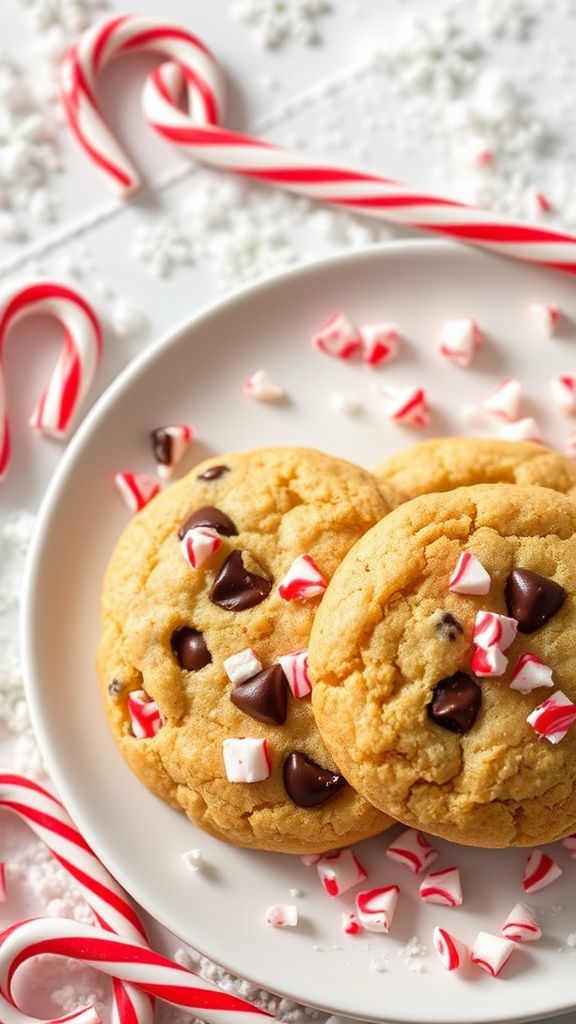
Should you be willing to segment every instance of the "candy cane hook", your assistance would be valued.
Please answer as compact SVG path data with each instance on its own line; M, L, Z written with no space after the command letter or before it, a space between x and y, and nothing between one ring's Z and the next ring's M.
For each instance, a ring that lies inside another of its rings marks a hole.
M128 941L103 929L64 919L36 918L12 927L0 935L0 991L7 1005L15 1006L12 988L17 968L30 959L47 953L75 959L177 1007L195 1011L209 1024L261 1024L272 1019L268 1013L253 1006L238 996L219 990L216 986L141 944ZM88 1024L86 1017L74 1017L68 1019L81 1020L81 1024ZM122 1018L123 1024L127 1024L129 1018Z
M55 437L66 437L78 408L92 383L102 351L102 330L94 310L78 292L59 282L47 280L11 284L0 296L0 359L8 333L14 324L31 315L48 314L59 320L63 328L64 336L61 352L48 384L41 396L30 420L30 424L40 431ZM0 481L6 473L11 458L11 440L6 401L6 388L0 371Z
M140 185L136 171L106 124L94 93L98 74L107 62L124 53L144 50L156 52L165 59L148 77L143 92L144 115L161 136L203 163L272 184L304 196L403 225L437 233L511 257L576 273L576 236L509 219L439 196L413 191L398 182L374 175L330 166L287 152L279 147L220 126L223 94L222 78L214 57L196 37L186 30L138 15L110 19L84 33L66 58L60 79L63 101L71 128L90 158L120 195L126 197ZM182 91L186 93L187 109L181 109Z
M25 777L9 772L0 772L0 807L12 811L32 829L78 886L100 925L131 941L148 942L145 930L134 909L124 892L97 858L78 831L60 802L46 789ZM152 1004L148 998L132 986L115 979L113 986L114 1024L153 1024ZM8 1004L0 998L0 1020L5 1024L28 1024L31 1018L21 1014L14 1004ZM73 1019L83 1024L93 1024L100 1019L92 1007L61 1019ZM0 983L0 996L5 993Z

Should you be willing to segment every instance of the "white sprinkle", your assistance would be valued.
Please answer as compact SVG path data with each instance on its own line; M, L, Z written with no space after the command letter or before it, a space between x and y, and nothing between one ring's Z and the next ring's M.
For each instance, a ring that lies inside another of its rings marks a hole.
M192 849L182 854L182 859L189 869L193 872L197 872L202 867L203 859L202 851L198 848L192 848Z

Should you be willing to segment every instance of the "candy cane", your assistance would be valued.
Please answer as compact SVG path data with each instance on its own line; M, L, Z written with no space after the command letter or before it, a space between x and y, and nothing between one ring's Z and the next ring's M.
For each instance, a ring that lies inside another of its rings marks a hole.
M64 332L63 347L47 387L41 396L30 420L31 425L47 434L57 437L66 436L77 410L92 382L102 350L102 333L99 321L93 309L78 292L56 281L40 280L11 285L0 297L0 358L7 334L15 323L29 316L47 314L54 316L61 322ZM11 442L4 383L0 372L0 481L6 473L11 456Z
M78 886L100 925L129 940L147 942L146 933L133 907L122 890L94 854L76 828L61 803L46 789L20 775L2 772L0 776L0 808L11 810L26 822ZM113 981L114 1020L121 1024L152 1024L153 1014L151 1001L139 991L118 981ZM7 1024L24 1024L30 1019L17 1012L0 999L0 1019ZM99 1019L93 1008L86 1008L68 1018L88 1024Z
M140 185L137 173L105 122L95 96L96 81L102 68L115 57L128 52L153 51L168 59L150 73L143 91L144 112L151 125L162 137L184 150L187 155L216 168L227 170L309 197L414 228L431 231L505 255L576 273L576 236L509 219L439 196L413 191L395 181L370 174L329 166L286 151L276 145L221 127L223 88L221 74L214 57L198 39L187 30L138 15L110 19L84 32L65 60L60 81L63 101L72 130L94 164L122 197L130 195ZM185 90L188 108L182 111L180 101Z
M184 968L139 943L129 941L103 929L65 919L37 918L9 928L0 937L0 993L4 994L6 1006L18 1009L12 992L14 977L19 967L29 959L45 954L57 955L78 960L151 996L157 997L174 1006L199 1012L207 1024L255 1024L272 1019L268 1013L253 1006L241 998L223 991ZM87 1024L86 1010L59 1020L75 1020ZM130 1017L122 1016L122 1024L128 1024ZM27 1024L40 1024L29 1018Z
M252 1024L265 1014L247 1002L222 992L209 982L199 978L149 950L145 930L128 898L94 854L74 825L61 803L44 787L17 774L0 771L0 808L11 810L27 823L79 887L102 929L89 929L90 933L109 940L114 938L124 952L135 950L135 963L168 966L174 976L183 971L186 977L181 983L186 989L188 1002L176 1004L199 1010L204 1019L222 1024L231 1024L231 1010L241 1024ZM114 1024L152 1024L153 1016L150 995L165 998L169 990L141 984L142 976L155 977L155 973L135 970L137 977L109 966L101 968L113 976ZM35 1020L19 1010L11 994L10 983L0 967L0 1020L5 1024L36 1024ZM71 921L46 919L41 935L50 937L55 953L60 938L65 942L71 934L78 935L80 926ZM0 961L5 968L14 945L7 945L9 937L13 943L30 934L27 928L39 922L29 922L8 929L0 938ZM78 1024L96 1024L100 1019L92 1007L86 1007L58 1020L73 1020ZM38 949L33 953L27 939L21 950L20 961L48 949ZM74 949L80 959L89 959L89 955Z

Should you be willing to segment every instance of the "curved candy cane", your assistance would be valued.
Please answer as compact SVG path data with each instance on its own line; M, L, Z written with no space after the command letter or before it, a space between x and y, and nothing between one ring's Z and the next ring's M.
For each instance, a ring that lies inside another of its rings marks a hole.
M47 387L41 396L30 420L31 425L49 435L62 438L67 434L77 410L92 382L102 351L102 330L97 316L92 308L80 294L66 285L49 279L10 285L0 296L0 358L8 332L13 325L25 317L41 314L46 314L56 317L62 325L64 332L63 346ZM0 372L0 481L6 473L11 456L11 442L4 383Z
M97 858L78 831L62 805L49 791L38 784L19 775L0 771L0 806L17 814L35 833L78 886L100 925L130 941L147 943L147 937L143 926L124 892ZM153 1018L152 1004L149 998L130 985L114 979L113 986L115 1024L152 1024ZM6 993L0 983L0 1020L5 1024L27 1024L32 1019L20 1013L13 1003L6 1003ZM61 1019L73 1019L83 1024L93 1024L100 1019L92 1007Z
M59 955L79 960L152 996L158 997L174 1006L197 1011L208 1024L262 1024L262 1020L272 1020L269 1014L251 1005L241 998L218 989L211 983L199 978L185 968L156 953L142 944L132 942L99 928L64 919L36 918L9 928L0 937L0 990L8 1005L16 1006L12 990L14 977L18 968L29 959L45 954ZM84 1009L79 1014L66 1017L82 1024L89 1024L90 1020ZM129 1017L121 1017L122 1024L127 1024Z
M103 119L95 94L97 76L106 63L123 53L145 50L159 53L165 60L148 77L142 94L145 116L160 135L201 162L283 188L296 193L410 227L431 231L505 255L576 273L576 237L567 233L519 222L439 196L414 191L390 179L328 165L290 153L277 146L220 126L223 91L221 74L213 56L196 37L184 29L137 15L110 19L84 32L65 60L61 78L63 100L70 125L87 154L121 196L127 196L139 186L138 175ZM184 111L180 104L184 91L188 105Z

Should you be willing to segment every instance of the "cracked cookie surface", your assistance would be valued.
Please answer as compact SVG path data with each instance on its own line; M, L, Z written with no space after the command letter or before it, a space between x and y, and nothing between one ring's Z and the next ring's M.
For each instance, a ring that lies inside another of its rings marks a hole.
M198 825L222 839L245 846L296 853L318 852L351 843L381 831L392 822L346 785L318 806L298 806L286 793L285 778L294 777L294 758L284 767L295 751L335 774L339 770L322 743L313 718L309 696L295 700L277 669L236 706L230 698L235 689L224 671L224 660L251 647L265 670L274 667L281 655L307 648L311 626L320 598L288 602L279 596L277 585L298 555L311 555L328 581L353 543L389 510L371 473L313 450L282 448L219 456L206 461L157 497L128 524L117 545L105 577L102 598L102 637L97 660L106 714L120 751L136 775L156 794L185 812ZM222 741L238 736L268 740L272 773L264 781L234 784L226 778ZM223 544L201 568L192 570L182 554L178 534L189 520L195 527L215 523ZM157 703L164 724L153 738L137 739L132 732L126 697L133 690L142 690ZM254 703L279 718L278 701L288 709L283 725L256 720L249 712ZM300 788L309 784L307 764L299 758L296 782ZM267 584L246 584L247 574ZM246 585L253 604L246 603Z
M380 482L397 493L401 502L423 494L447 491L458 487L486 483L512 483L524 486L543 486L576 497L576 462L540 444L489 439L449 437L427 440L395 454L378 465L373 471Z
M576 819L576 727L555 746L539 736L525 720L535 707L559 689L576 702L576 502L545 488L492 483L419 497L398 507L354 546L334 575L315 620L310 641L310 670L313 683L313 709L324 741L337 756L344 775L369 801L407 824L454 841L486 847L532 845L553 840L574 830ZM538 629L519 634L506 652L510 665L500 678L479 679L470 668L475 615L481 609L507 615L506 584L513 569L528 569L560 584L567 592L561 607ZM473 552L492 577L489 592L483 596L468 596L448 591L449 580L463 551ZM541 688L524 695L510 688L511 673L521 653L531 651L553 669L554 690ZM430 715L435 700L446 709L446 689L458 688L457 721L442 727ZM472 692L464 694L462 672Z

